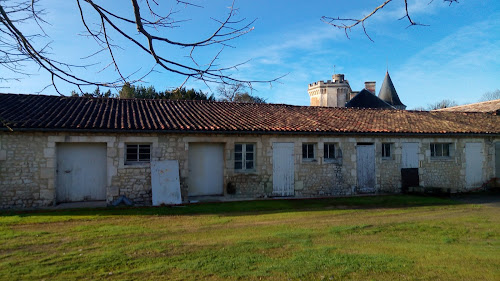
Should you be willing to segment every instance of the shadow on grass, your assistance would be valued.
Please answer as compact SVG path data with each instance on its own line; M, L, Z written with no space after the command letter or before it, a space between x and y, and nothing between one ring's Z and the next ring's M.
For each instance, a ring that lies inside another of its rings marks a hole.
M142 215L147 216L168 216L191 215L207 214L216 215L244 215L274 213L305 211L313 211L355 209L390 208L413 207L443 205L455 205L465 203L445 198L410 195L393 195L389 196L371 196L332 198L309 199L291 199L242 201L207 203L200 203L177 206L143 207L126 207L122 206L91 209L74 209L52 210L45 209L41 210L23 211L8 210L0 211L0 216L103 216L126 215L138 216Z

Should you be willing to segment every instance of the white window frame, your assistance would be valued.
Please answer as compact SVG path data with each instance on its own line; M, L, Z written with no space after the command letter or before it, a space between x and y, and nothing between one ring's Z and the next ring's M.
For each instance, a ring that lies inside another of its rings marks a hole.
M151 161L151 157L152 147L151 143L126 143L125 146L125 159L124 164L127 165L134 165L149 164ZM146 146L149 148L149 152L140 152L140 148L145 148ZM131 158L128 157L132 154L135 154L135 157ZM148 155L148 158L140 157L142 155ZM129 149L135 149L135 151L133 152L129 152Z
M433 159L440 158L450 158L452 155L452 143L430 143L430 152L431 158L435 158ZM445 146L447 146L446 152L447 150L447 155L444 154L445 150ZM439 146L441 147L440 152L441 153L437 153L440 151L436 148ZM439 155L436 154L441 154Z
M256 145L253 143L235 143L234 152L234 167L235 171L255 171L256 157ZM237 154L241 154L241 159L239 160L235 159ZM236 146L239 146L237 145L241 145L241 152L237 151ZM241 162L241 168L237 168L237 163ZM250 153L248 150L249 145L250 146L252 147L252 151ZM253 155L252 156L252 159L248 159L249 154ZM249 167L248 163L251 163L251 167Z
M338 145L336 143L326 142L324 144L324 160L327 161L332 161L337 159L337 154L336 150ZM330 156L330 152L333 152L333 159L332 157L328 157ZM333 151L331 150L331 146L333 146Z
M302 143L302 160L305 161L315 161L316 157L316 152L315 143ZM310 153L312 150L312 157L310 157ZM305 154L304 156L304 149L306 149ZM305 156L307 157L304 157Z

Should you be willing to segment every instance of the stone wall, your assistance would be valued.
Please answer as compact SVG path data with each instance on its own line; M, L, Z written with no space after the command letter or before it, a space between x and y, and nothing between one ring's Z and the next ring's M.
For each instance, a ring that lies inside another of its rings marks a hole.
M47 146L47 135L41 134L34 134L12 133L7 134L1 133L0 138L0 208L12 207L25 208L29 208L39 206L46 206L53 203L53 196L54 190L50 173L55 164L44 156L51 150Z
M494 143L500 141L500 138L409 138L387 137L291 135L195 134L99 134L4 132L0 132L0 208L27 208L48 206L56 203L57 174L56 167L58 143L105 143L107 148L107 174L106 196L108 204L122 195L129 198L139 205L151 205L151 171L149 162L138 165L125 165L125 144L130 143L147 143L152 145L151 160L175 160L179 161L181 191L183 201L188 203L189 199L187 180L189 176L189 143L224 143L224 196L229 199L244 198L248 199L269 197L273 195L273 142L289 142L294 144L294 197L343 196L357 194L356 147L358 143L371 143L375 144L376 182L376 191L382 193L399 193L401 189L401 158L403 142L419 142L419 163L420 185L426 187L441 187L459 191L465 191L465 143L470 142L481 142L483 146L484 161L482 178L486 181L494 176ZM255 169L247 171L235 171L234 166L234 148L236 143L253 143L255 147ZM434 158L430 156L430 143L451 143L454 153L448 158ZM323 143L332 143L336 145L337 158L332 161L325 160L323 156ZM315 148L315 159L302 160L302 143L313 143ZM391 143L391 158L381 158L381 143Z

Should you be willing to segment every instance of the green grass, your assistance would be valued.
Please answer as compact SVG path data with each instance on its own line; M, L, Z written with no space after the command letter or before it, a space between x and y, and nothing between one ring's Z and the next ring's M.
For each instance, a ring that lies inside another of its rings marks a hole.
M454 201L429 197L403 196L382 196L311 200L279 200L202 204L179 207L137 208L113 208L90 210L74 210L0 213L0 280L94 280L98 279L121 280L207 280L229 279L374 280L500 280L500 211L498 207L483 205L459 204Z

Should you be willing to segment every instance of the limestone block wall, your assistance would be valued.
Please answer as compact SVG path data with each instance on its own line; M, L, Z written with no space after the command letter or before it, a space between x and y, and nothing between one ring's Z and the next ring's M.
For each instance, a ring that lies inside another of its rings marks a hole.
M49 205L53 203L53 195L54 190L53 181L50 174L50 170L54 167L54 162L45 157L53 148L47 148L47 136L43 134L28 134L12 132L8 134L0 134L0 208L9 208L11 207L26 208Z
M189 175L189 143L224 143L224 170L223 174L224 194L227 198L260 198L272 196L273 184L273 142L289 142L294 144L295 197L314 197L348 195L356 194L357 175L356 150L357 143L371 143L375 144L376 180L376 192L399 193L401 189L401 166L402 142L415 142L419 144L419 163L420 185L426 187L439 187L455 189L459 191L465 191L465 146L467 142L481 142L484 146L482 152L484 157L482 177L485 181L494 176L495 154L494 143L500 141L500 138L480 138L382 137L350 136L246 134L140 134L76 133L65 132L49 133L21 132L0 132L0 208L27 208L49 206L56 203L57 176L56 171L58 143L106 143L107 170L106 199L109 204L120 196L126 196L139 205L151 205L151 171L149 162L136 165L125 165L125 148L127 143L151 143L151 160L177 160L179 164L182 199L185 203L189 201L189 188L187 184ZM248 171L235 171L234 166L234 148L236 143L251 143L255 145L255 169ZM430 143L452 143L453 153L449 158L434 158L430 156ZM337 158L333 161L324 160L323 143L335 143ZM302 160L302 143L313 143L315 147L315 158L311 160ZM387 159L381 157L382 143L391 143L391 157Z

